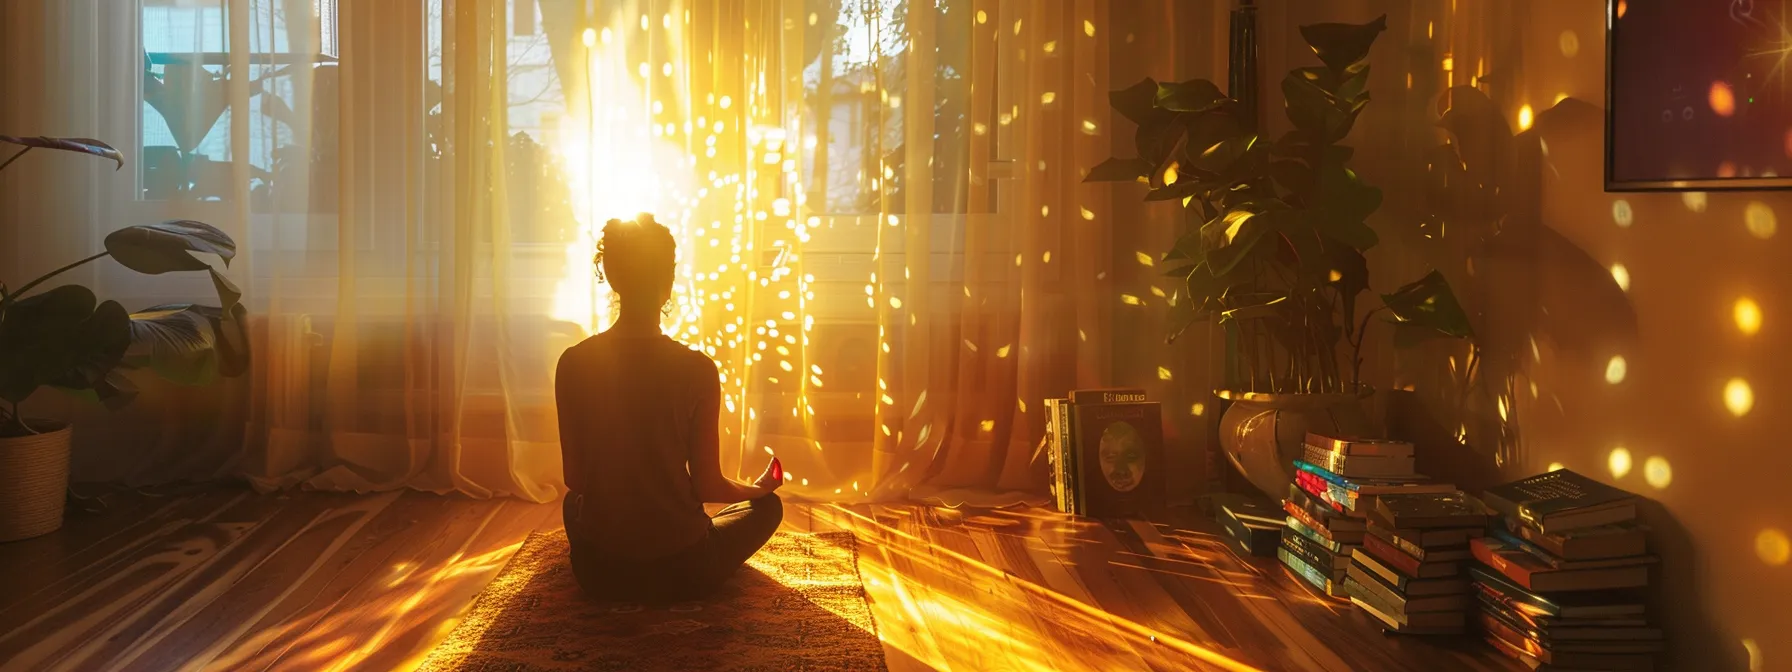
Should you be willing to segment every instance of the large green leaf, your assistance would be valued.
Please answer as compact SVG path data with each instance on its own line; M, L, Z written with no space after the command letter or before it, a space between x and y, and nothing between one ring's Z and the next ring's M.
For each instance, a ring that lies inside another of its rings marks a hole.
M1343 113L1332 102L1328 93L1316 83L1295 71L1284 77L1281 84L1284 97L1286 116L1295 127L1311 137L1322 139L1331 137L1332 130L1344 124Z
M0 135L0 143L7 143L19 145L29 148L39 148L82 153L112 160L116 163L115 170L123 168L123 157L119 151L103 141L87 138L62 138L42 136L34 137L25 137Z
M1406 323L1447 336L1457 338L1473 338L1473 332L1466 315L1442 274L1434 270L1422 278L1380 297L1398 322Z
M246 337L240 330L243 324L240 313L231 315L215 307L186 304L170 304L150 308L130 315L130 345L125 355L124 362L133 367L150 369L165 379L184 385L207 385L220 376L238 375L247 369Z
M1155 107L1158 85L1156 81L1150 78L1145 78L1140 82L1125 89L1109 92L1110 106L1136 124L1142 125L1148 121L1162 116L1162 111Z
M113 232L104 239L104 246L114 259L128 268L145 274L159 274L176 271L191 271L210 270L210 265L193 256L192 252L216 254L227 263L236 255L236 244L227 234L208 224L191 220L169 220L162 223L131 226Z
M1204 194L1216 186L1201 182L1191 176L1183 178L1176 182L1150 191L1144 199L1149 202L1172 200L1180 200L1192 196Z
M1186 131L1186 126L1176 120L1176 114L1159 110L1157 116L1148 118L1141 122L1135 134L1135 147L1140 159L1149 162L1155 169L1164 165L1181 141Z
M1154 166L1147 161L1137 158L1125 158L1115 157L1107 160L1090 169L1089 173L1084 178L1083 182L1132 182L1147 178Z
M1195 79L1177 83L1160 83L1157 87L1154 100L1156 107L1177 112L1204 112L1215 109L1226 103L1228 99L1213 82L1203 79Z
M20 299L8 307L0 326L0 397L16 403L22 401L40 386L49 385L81 389L91 387L116 366L128 344L128 318L117 302L100 303L89 289L76 285L65 285Z
M1369 23L1360 24L1325 23L1301 26L1300 31L1303 38L1327 67L1340 72L1353 72L1367 57L1372 44L1386 27L1386 14Z

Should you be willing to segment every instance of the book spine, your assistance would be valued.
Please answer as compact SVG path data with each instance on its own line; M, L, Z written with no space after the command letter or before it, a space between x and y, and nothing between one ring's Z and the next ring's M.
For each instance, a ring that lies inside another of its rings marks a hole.
M1070 513L1080 516L1086 512L1082 507L1082 492L1084 488L1082 481L1082 442L1077 435L1077 405L1060 400L1057 404L1057 413L1063 421L1064 435L1064 476L1069 485L1064 502L1070 509Z
M1059 511L1065 511L1063 495L1064 491L1063 473L1059 450L1061 434L1058 429L1057 400L1048 398L1044 401L1047 412L1047 437L1046 450L1050 474L1050 486L1054 507Z
M1331 536L1329 530L1318 518L1313 516L1296 502L1292 500L1283 500L1283 509L1289 516L1291 520L1295 520L1308 529L1317 532L1329 540Z
M1502 557L1492 549L1484 538L1478 538L1470 541L1471 552L1476 560L1503 576L1518 586L1528 591L1535 591L1532 587L1532 573L1529 569Z
M1371 535L1379 537L1385 542L1395 547L1405 554L1414 558L1421 562L1425 562L1426 551L1423 547L1402 536L1393 533L1378 525L1370 528Z
M1360 487L1347 479L1312 463L1297 459L1294 464L1300 471L1309 473L1352 492L1360 491Z
M1346 552L1343 545L1331 539L1322 532L1314 529L1293 516L1288 516L1286 527L1334 554Z
M1335 574L1338 570L1334 554L1327 552L1298 534L1284 530L1281 538L1280 545L1304 560L1314 567Z
M1344 512L1345 508L1341 503L1332 500L1328 482L1303 472L1297 474L1295 483L1304 492L1316 500L1329 506L1335 511Z
M1532 545L1558 557L1566 557L1567 538L1560 535L1551 535L1545 534L1533 527L1519 524L1511 524L1503 526Z
M1378 536L1372 534L1365 537L1363 546L1364 550L1383 563L1393 569L1407 575L1418 576L1421 561L1399 550Z
M1331 579L1325 574L1307 564L1284 548L1277 551L1277 558L1296 575L1326 595L1336 597L1338 594Z
M1560 568L1561 560L1543 549L1531 543L1510 534L1498 526L1494 526L1489 529L1493 537L1517 549L1526 553L1553 568Z

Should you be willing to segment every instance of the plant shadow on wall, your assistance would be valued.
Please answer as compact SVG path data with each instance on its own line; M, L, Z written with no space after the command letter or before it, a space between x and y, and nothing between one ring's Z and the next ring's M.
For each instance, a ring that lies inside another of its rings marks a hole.
M1382 316L1397 345L1410 345L1434 338L1471 339L1475 334L1443 274L1436 271L1378 297L1380 305L1365 310L1357 301L1371 287L1364 253L1380 241L1366 220L1382 206L1382 190L1367 184L1348 166L1355 150L1342 144L1370 101L1368 52L1386 25L1385 16L1366 24L1315 24L1299 28L1322 65L1293 69L1282 81L1286 114L1294 129L1271 141L1259 135L1250 113L1207 80L1160 84L1149 79L1111 95L1112 107L1137 125L1137 157L1113 158L1091 169L1085 181L1139 181L1149 185L1148 201L1176 201L1199 213L1201 224L1181 237L1161 258L1183 285L1170 300L1170 341L1197 321L1216 317L1227 333L1229 389L1220 392L1234 402L1222 420L1221 441L1233 463L1255 485L1274 497L1284 488L1307 429L1355 434L1370 431L1359 401L1371 392L1360 381L1362 345L1375 317Z
M69 429L66 422L25 417L19 407L41 387L61 388L120 408L135 396L135 387L123 372L143 368L177 383L203 385L221 376L239 376L248 370L249 354L241 292L231 281L192 253L214 254L227 263L235 256L235 241L218 229L197 221L175 220L122 228L104 237L104 251L58 268L13 290L0 283L0 401L0 454L7 468L0 475L0 542L46 533L60 526L68 474ZM99 301L91 289L71 283L32 293L57 275L108 256L128 269L147 274L203 270L211 275L220 305L168 304L129 314L117 301ZM123 166L121 153L103 142L87 139L0 136L0 144L24 147L0 163L0 172L36 148L101 156Z
M1632 303L1610 271L1542 219L1541 188L1552 171L1545 138L1570 133L1599 133L1604 119L1597 107L1569 97L1537 115L1532 126L1515 134L1497 104L1478 88L1457 85L1438 101L1442 112L1437 122L1446 138L1426 154L1423 212L1394 219L1406 225L1402 242L1440 270L1459 289L1475 337L1467 347L1429 347L1418 357L1403 357L1399 367L1402 378L1421 381L1415 388L1423 415L1440 423L1430 433L1447 435L1486 454L1500 466L1519 458L1519 395L1538 396L1527 367L1540 361L1540 342L1569 361L1594 361L1601 365L1637 338L1637 318Z

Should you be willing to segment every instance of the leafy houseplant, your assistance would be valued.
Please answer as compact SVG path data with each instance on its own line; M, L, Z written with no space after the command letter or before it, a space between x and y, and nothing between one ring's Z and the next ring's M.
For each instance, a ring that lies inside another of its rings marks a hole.
M13 290L0 283L0 399L7 403L0 410L0 541L44 534L60 526L68 460L68 427L65 423L27 418L18 407L40 387L59 387L92 396L116 409L129 401L136 391L122 371L144 367L179 383L204 384L220 376L239 376L249 368L244 308L239 301L241 292L226 278L191 252L215 254L227 263L236 254L234 241L220 230L198 221L178 220L118 229L104 239L104 251L54 270ZM211 276L221 305L170 304L130 314L116 301L99 301L90 288L68 284L33 292L46 282L66 271L107 256L128 268L148 275L180 271L207 271ZM35 148L78 152L123 162L120 152L97 140L0 136L0 143L24 147L0 164L1 171Z
M1297 453L1307 425L1294 416L1319 414L1368 392L1360 381L1361 350L1371 317L1386 311L1398 345L1438 336L1469 338L1473 333L1447 282L1437 271L1380 297L1381 306L1359 311L1358 296L1370 286L1364 253L1380 241L1366 220L1382 205L1382 193L1348 168L1354 149L1341 145L1370 101L1368 51L1385 26L1385 16L1367 24L1316 24L1299 30L1322 64L1294 69L1280 82L1292 130L1271 141L1257 133L1255 120L1207 79L1163 84L1149 79L1110 95L1111 106L1137 125L1137 157L1115 157L1091 169L1085 181L1145 182L1150 188L1146 201L1177 201L1200 214L1201 225L1182 236L1162 257L1171 274L1184 280L1171 301L1170 341L1198 320L1216 318L1225 328L1236 364L1230 378L1244 389L1224 391L1240 414L1279 413L1277 422L1222 420L1222 439L1234 461L1259 488L1285 487L1287 462ZM1233 424L1240 433L1268 426L1270 438L1229 436ZM1315 429L1360 432L1368 428L1311 426ZM1329 400L1295 399L1292 395L1326 395Z

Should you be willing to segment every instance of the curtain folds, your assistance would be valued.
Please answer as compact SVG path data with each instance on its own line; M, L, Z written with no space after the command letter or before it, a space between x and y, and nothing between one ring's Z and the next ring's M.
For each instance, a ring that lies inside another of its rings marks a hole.
M96 111L100 133L73 126L0 132L114 136L132 158L121 187L82 198L135 218L202 218L234 234L244 250L229 272L245 287L253 318L252 375L133 418L162 446L193 436L194 414L210 414L229 446L187 456L179 473L141 461L94 457L87 476L137 482L234 473L263 486L365 491L404 488L549 501L563 492L550 376L561 350L606 326L613 314L607 289L592 277L593 238L605 219L649 211L675 231L681 267L665 331L717 360L723 375L723 469L749 479L771 454L783 458L791 497L854 501L904 499L991 503L1046 500L1042 400L1079 387L1138 385L1166 403L1175 496L1185 500L1202 478L1201 404L1211 383L1204 336L1163 345L1161 308L1175 288L1151 266L1181 229L1175 207L1140 207L1126 187L1081 184L1082 173L1133 141L1127 121L1108 112L1107 93L1142 78L1222 77L1225 2L1076 0L430 0L343 3L332 0L143 1L135 11L71 2L89 15L35 0L42 12L7 11L67 32L67 20L128 39L89 46L100 91L121 104ZM122 275L100 279L164 300L202 297L181 283L144 284ZM145 105L145 76L173 92L164 104ZM83 241L114 226L89 213Z

